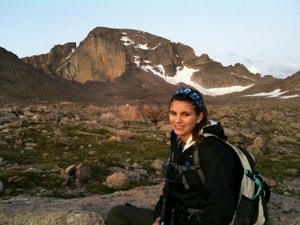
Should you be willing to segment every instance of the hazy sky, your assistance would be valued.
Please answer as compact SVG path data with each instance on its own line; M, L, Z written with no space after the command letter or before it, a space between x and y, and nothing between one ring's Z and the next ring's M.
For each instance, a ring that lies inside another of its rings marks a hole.
M7 0L0 0L0 46L22 57L48 53L54 45L70 42L77 42L77 46L93 28L100 26L114 28L126 28L144 31L168 39L173 42L180 42L193 48L198 56L204 53L208 54L212 59L221 63L225 66L243 63L251 72L258 72L263 75L271 74L279 78L284 78L300 70L300 0L294 0L150 0Z

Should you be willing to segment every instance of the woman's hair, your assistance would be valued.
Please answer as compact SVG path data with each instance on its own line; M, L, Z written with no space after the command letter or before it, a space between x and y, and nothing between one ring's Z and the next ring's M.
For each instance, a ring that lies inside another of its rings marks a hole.
M179 88L171 98L169 105L169 109L170 107L172 102L176 100L177 101L182 101L190 103L193 107L196 114L197 115L198 115L202 112L203 113L203 117L199 124L198 122L192 131L193 139L194 140L198 143L202 142L202 138L199 134L201 129L206 125L208 118L208 114L207 109L204 103L203 98L200 92L194 89L190 88Z

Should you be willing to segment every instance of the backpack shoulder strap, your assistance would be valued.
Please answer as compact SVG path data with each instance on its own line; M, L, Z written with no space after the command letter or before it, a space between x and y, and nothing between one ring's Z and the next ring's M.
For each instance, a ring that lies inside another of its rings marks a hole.
M202 169L200 163L199 152L197 146L196 148L196 144L194 147L195 148L193 152L193 162L197 169L196 168L196 172L203 185L205 184L205 177Z
M198 175L199 178L204 185L205 183L205 177L202 169L201 168L199 154L198 148L197 148L195 144L195 148L193 152L193 160L194 164L197 168L196 171ZM217 136L213 134L209 133L203 133L202 136L207 137L214 137L226 143L226 142L221 139Z
M204 185L205 183L205 177L202 169L201 168L200 162L199 153L197 146L195 144L194 148L195 148L193 152L193 160L194 164L197 168L196 171L198 175L199 178ZM208 137L210 136L220 139L218 140L225 142L217 136L213 134L209 133L204 133L202 134L204 137Z

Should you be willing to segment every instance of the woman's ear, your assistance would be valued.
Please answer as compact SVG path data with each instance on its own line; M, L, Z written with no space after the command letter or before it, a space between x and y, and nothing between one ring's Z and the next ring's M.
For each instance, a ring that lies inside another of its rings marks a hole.
M198 115L197 116L196 120L198 124L199 123L202 121L202 120L204 116L203 112L202 112Z

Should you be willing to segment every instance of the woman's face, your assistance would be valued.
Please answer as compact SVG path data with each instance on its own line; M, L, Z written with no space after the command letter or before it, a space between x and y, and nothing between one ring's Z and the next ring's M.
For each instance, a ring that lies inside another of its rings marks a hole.
M172 128L176 134L180 136L182 141L186 142L192 133L193 130L197 123L201 121L203 117L203 112L196 116L196 113L192 104L188 102L184 101L180 101L174 100L170 105L169 116L169 120L172 127Z

